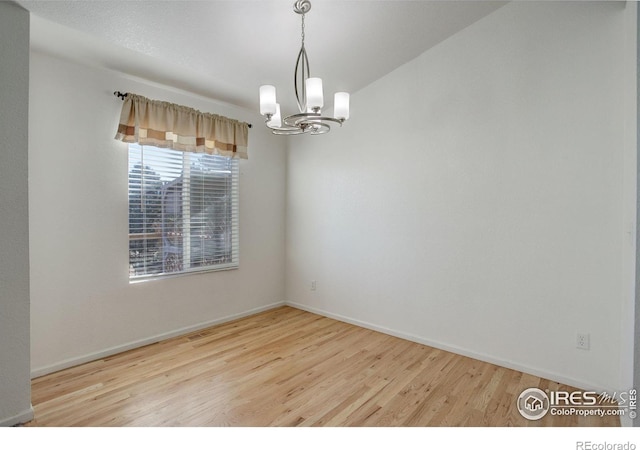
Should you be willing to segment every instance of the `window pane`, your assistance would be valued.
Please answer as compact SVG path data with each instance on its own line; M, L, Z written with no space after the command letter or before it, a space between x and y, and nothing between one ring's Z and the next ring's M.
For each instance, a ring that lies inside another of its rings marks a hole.
M166 274L238 267L238 161L215 155L188 153L131 144L129 150L129 229L130 277L135 278Z

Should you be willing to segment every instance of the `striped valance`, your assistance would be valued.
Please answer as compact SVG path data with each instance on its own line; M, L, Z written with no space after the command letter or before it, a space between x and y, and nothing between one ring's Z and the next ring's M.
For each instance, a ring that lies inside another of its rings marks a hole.
M247 159L248 133L248 124L214 114L204 113L194 109L162 101L151 100L139 95L128 93L124 99L118 130L115 138L124 142L167 148L188 152L215 154L230 157Z

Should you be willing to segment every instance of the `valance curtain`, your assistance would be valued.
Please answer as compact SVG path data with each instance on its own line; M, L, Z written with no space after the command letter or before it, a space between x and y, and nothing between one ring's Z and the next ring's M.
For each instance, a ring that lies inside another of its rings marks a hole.
M216 154L229 157L247 159L248 133L248 124L214 114L204 113L194 109L162 101L151 100L139 95L128 93L124 100L117 133L115 139L130 143L135 143L189 152Z

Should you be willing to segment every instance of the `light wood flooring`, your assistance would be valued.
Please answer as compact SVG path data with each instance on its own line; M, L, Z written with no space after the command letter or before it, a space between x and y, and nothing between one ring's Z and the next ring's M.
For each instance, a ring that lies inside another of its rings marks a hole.
M547 380L351 325L289 307L283 307L40 377L32 381L32 401L36 416L29 426L620 426L617 417L546 416L538 421L529 421L520 416L515 406L518 395L527 387L555 390L571 388Z

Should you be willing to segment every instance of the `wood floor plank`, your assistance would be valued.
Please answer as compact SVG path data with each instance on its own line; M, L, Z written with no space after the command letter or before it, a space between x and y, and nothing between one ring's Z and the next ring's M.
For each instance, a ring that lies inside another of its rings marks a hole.
M525 388L575 390L561 384L347 324L289 307L282 307L252 316L194 332L41 377L32 381L32 401L36 416L29 426L597 426L620 426L618 417L546 416L538 421L527 421L516 410L516 399Z

